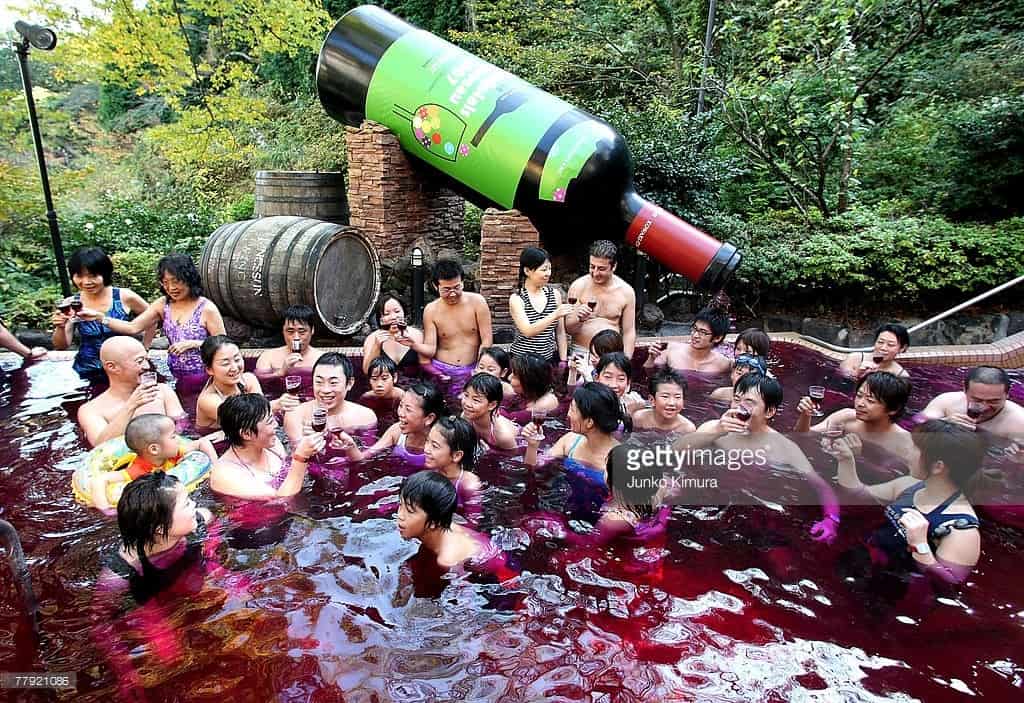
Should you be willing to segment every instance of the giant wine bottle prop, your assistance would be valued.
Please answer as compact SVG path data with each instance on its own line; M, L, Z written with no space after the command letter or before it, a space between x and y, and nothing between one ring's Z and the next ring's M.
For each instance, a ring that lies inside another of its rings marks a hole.
M627 241L705 289L720 289L741 259L734 245L721 243L640 196L634 191L632 160L622 136L607 123L559 99L425 31L417 29L378 7L365 4L346 13L331 30L320 52L317 70L317 91L322 105L333 118L357 126L365 117L386 126L397 135L403 149L465 187L458 190L480 204L519 209L532 220L550 251L567 251L599 238Z

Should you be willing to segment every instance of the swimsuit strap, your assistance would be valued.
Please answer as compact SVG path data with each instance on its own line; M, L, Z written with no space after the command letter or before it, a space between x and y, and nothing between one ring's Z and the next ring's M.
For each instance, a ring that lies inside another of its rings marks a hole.
M396 446L404 449L406 444L407 434L402 432L396 442Z
M458 491L460 484L466 470L460 466L460 471L459 475L456 480L454 486L457 492Z
M580 442L584 439L584 435L578 435L577 439L574 442L570 448L566 456L568 458L572 458L575 451Z

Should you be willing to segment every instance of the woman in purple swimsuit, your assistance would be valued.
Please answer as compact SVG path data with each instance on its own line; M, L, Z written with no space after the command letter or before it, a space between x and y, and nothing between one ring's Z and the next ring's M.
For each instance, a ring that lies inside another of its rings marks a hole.
M399 421L391 426L374 445L364 450L360 450L355 441L347 433L341 432L333 442L333 446L346 452L350 460L357 461L390 448L395 456L412 467L421 468L425 465L425 456L422 452L430 429L439 418L447 416L448 411L441 393L434 385L426 382L419 382L407 389L398 408Z
M100 320L117 334L137 335L158 320L162 321L163 330L170 343L168 351L168 364L175 377L205 376L204 366L198 350L207 336L225 334L224 322L216 305L202 296L203 290L199 273L190 257L184 254L171 254L158 261L157 274L163 295L131 322L114 319L92 310L83 310L78 317L88 320Z

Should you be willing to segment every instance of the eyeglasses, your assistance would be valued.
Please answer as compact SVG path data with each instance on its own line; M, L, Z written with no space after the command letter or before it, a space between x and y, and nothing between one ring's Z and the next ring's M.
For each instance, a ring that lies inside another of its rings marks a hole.
M707 336L709 337L713 335L712 331L707 329L693 327L691 330L691 336Z
M439 294L443 296L446 296L463 290L464 285L460 281L460 283L454 286L443 286L438 288Z

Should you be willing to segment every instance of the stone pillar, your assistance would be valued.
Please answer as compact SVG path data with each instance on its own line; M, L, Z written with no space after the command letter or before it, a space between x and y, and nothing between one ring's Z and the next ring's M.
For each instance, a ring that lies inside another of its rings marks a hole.
M487 208L481 219L480 264L479 271L480 291L490 305L494 327L512 325L508 302L508 298L517 287L519 258L521 250L529 246L539 246L539 234L529 219L515 210L502 211Z
M366 120L359 128L346 127L346 148L348 160L350 225L361 230L375 246L382 260L393 261L408 256L413 242L419 238L425 239L435 252L444 249L450 249L461 255L463 242L464 203L461 198L442 186L440 175L427 168L415 166L402 150L396 136L384 126Z

